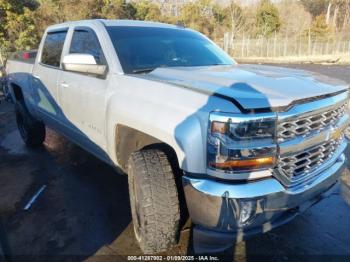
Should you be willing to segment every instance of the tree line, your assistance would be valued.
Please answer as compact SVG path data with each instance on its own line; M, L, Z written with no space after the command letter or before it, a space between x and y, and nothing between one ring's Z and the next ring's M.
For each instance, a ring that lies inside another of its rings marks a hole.
M176 24L179 23L204 33L215 41L220 41L228 35L231 40L247 37L254 38L268 38L277 34L288 37L299 36L307 36L314 39L330 38L340 36L350 39L350 0L281 0L273 3L269 0L261 0L249 5L243 5L239 0L227 0L224 4L220 4L216 1L206 0L186 1L176 13L165 10L160 1L138 0L129 1L123 0L0 0L0 50L10 52L19 50L36 48L43 32L48 25L60 23L66 21L101 18L112 19L130 19L156 21Z

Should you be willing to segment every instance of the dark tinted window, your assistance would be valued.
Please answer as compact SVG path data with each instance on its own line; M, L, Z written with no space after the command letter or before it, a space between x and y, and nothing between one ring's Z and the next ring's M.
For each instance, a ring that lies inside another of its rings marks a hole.
M115 48L124 71L127 73L136 73L144 69L150 69L160 67L191 66L202 66L228 64L233 64L234 62L224 51L200 34L194 31L184 29L168 28L142 27L138 27L132 26L128 27L118 26L108 26L107 30Z
M56 32L48 33L43 47L41 61L43 63L51 66L58 67L60 66L60 61L63 47L64 43L67 33L67 31L59 31L61 32Z
M105 59L103 54L102 49L96 36L94 32L90 30L75 30L73 36L70 49L70 53L75 53L90 54L94 56L97 63L101 65L105 63Z

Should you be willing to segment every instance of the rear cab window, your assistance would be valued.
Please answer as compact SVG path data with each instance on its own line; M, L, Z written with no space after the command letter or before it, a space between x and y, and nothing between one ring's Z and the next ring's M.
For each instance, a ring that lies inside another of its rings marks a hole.
M59 68L60 66L61 57L64 44L67 34L67 30L59 30L61 31L48 32L43 46L41 57L41 62L42 64L50 66Z

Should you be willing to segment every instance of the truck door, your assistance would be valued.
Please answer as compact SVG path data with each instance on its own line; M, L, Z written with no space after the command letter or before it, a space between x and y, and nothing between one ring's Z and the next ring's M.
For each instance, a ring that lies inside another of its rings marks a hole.
M47 33L45 40L42 46L42 50L33 69L33 79L34 77L32 88L34 102L37 106L37 110L41 117L47 122L55 127L60 129L58 123L61 118L62 120L62 111L58 102L58 96L57 89L58 79L61 69L60 60L68 29L63 29L61 30L57 30Z
M101 158L101 154L105 151L106 146L105 127L106 103L106 91L108 84L108 77L100 77L76 72L62 71L59 82L60 103L64 114L71 129L74 133L77 142L90 151ZM73 32L71 42L68 51L69 54L79 53L80 54L88 54L93 55L97 63L101 65L107 65L107 63L97 36L91 28L85 27L76 27Z

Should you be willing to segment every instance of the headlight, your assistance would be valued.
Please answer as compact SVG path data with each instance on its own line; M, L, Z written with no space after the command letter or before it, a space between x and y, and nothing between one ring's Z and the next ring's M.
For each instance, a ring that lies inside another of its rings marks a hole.
M210 115L208 133L207 154L208 174L215 175L223 178L232 179L253 179L263 176L270 175L270 172L262 172L253 174L252 171L260 171L269 169L275 165L276 155L276 115L272 113L248 115L236 114L238 115L215 112Z

